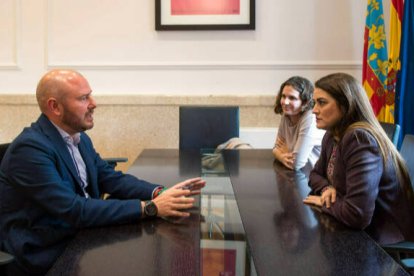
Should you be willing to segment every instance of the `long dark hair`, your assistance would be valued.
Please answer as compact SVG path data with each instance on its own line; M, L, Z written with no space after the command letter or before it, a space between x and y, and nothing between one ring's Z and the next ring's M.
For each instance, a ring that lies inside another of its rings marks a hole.
M402 189L413 199L413 193L407 167L403 159L381 126L374 113L368 98L366 92L362 86L353 76L343 73L336 73L324 77L320 79L315 83L315 87L324 91L334 98L340 109L342 110L343 116L339 122L332 130L333 134L341 139L348 130L359 128L367 130L376 140L379 146L381 154L383 158L384 166L390 161L392 162L396 171Z

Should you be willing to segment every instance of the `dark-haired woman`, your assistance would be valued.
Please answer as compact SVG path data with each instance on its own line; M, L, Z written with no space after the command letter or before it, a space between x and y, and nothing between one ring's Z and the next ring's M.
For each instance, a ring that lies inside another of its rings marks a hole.
M317 127L327 131L322 142L322 151L319 159L310 175L309 183L313 194L307 197L303 202L320 206L323 212L330 214L343 223L355 229L364 229L374 239L381 244L385 244L408 240L414 241L414 212L413 193L407 169L402 158L382 128L375 116L365 91L357 80L348 74L336 73L322 78L315 83L314 102L313 112L316 116Z

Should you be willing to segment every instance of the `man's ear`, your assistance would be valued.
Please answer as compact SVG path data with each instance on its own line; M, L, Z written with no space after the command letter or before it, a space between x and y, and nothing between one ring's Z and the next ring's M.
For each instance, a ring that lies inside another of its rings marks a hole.
M47 100L47 107L49 111L50 112L58 116L61 114L61 108L58 102L55 98L52 97Z

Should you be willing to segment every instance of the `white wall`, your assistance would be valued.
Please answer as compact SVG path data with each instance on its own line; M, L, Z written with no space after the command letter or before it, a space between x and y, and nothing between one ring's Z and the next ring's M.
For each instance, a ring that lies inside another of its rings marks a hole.
M111 0L0 0L0 94L33 94L38 80L47 69L59 67L68 67L78 69L89 79L95 94L212 95L273 95L282 81L292 75L302 75L314 80L330 72L345 71L360 79L366 6L366 1L292 0L256 0L256 31L155 31L154 17L155 9L154 1L132 0L115 1Z
M249 143L253 148L262 149L270 149L274 147L275 142L275 138L277 134L278 128L260 127L255 127L251 128L247 127L243 128L244 127L240 128L240 139L244 142Z

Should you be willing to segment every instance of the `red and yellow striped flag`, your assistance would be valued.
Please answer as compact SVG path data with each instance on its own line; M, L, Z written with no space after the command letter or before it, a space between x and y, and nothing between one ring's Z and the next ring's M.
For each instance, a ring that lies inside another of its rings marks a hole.
M395 98L396 92L395 90L396 86L397 74L401 67L400 60L400 52L401 30L401 26L403 11L403 0L391 0L390 11L390 46L388 58L388 75L387 80L386 103L385 108L384 121L387 122L394 123Z
M382 4L382 0L368 0L364 38L363 74L363 85L369 98L375 114L381 122L385 119L386 92L387 88L386 82L388 73L388 63L386 39L384 23L384 18Z

